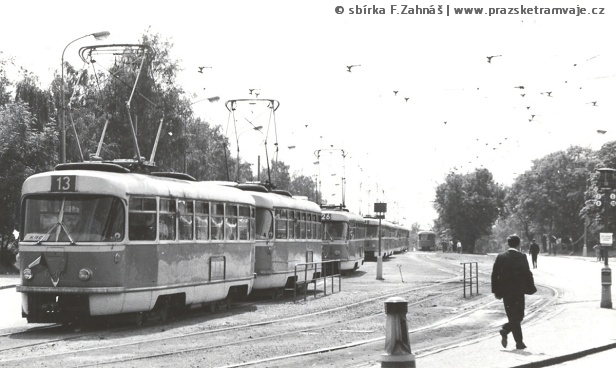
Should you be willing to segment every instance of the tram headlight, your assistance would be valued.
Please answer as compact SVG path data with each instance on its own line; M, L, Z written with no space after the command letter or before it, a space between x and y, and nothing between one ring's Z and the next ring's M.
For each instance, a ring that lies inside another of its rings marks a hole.
M79 272L78 278L82 281L87 281L91 278L92 274L92 272L90 269L84 268L85 269L81 269Z
M334 252L335 256L339 256L340 255L340 251L337 250Z
M24 278L24 279L28 280L32 279L33 276L32 271L30 268L25 268L22 273Z

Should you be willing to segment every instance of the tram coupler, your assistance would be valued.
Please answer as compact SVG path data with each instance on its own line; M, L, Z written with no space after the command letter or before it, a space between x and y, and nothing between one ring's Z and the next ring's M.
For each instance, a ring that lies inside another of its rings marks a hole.
M403 298L397 297L393 297L386 300L384 304L386 316L386 329L385 352L380 356L381 368L415 368L415 357L411 352L406 315L408 310L408 304Z
M602 294L601 301L601 305L600 303L601 308L605 308L612 309L611 290L612 279L611 274L611 269L608 267L604 267L601 271Z

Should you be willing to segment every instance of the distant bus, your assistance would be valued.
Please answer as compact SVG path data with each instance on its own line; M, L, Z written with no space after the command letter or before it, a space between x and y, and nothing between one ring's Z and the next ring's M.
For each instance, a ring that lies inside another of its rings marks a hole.
M434 232L430 231L420 231L417 233L418 239L418 246L419 250L424 251L434 251L436 248L436 235Z

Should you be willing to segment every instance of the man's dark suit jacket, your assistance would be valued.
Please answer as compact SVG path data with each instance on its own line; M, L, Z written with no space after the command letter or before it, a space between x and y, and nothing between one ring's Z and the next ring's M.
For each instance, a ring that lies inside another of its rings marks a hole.
M498 298L506 296L517 295L524 295L524 292L529 282L528 278L532 275L529 266L528 260L526 255L518 251L513 250L509 250L498 254L494 264L491 278L492 284L492 291Z

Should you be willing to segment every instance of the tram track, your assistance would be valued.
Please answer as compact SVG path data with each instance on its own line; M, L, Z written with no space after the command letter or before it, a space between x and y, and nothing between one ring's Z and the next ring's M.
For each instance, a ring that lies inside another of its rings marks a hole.
M282 323L289 323L294 320L304 320L327 314L335 314L344 309L352 309L359 306L380 301L401 293L408 293L412 294L444 286L449 289L446 293L458 291L456 287L450 287L449 283L458 282L456 278L425 286L396 288L393 292L385 293L357 302L308 314L303 314L254 323L232 326L216 329L152 338L146 338L135 341L134 336L129 338L130 342L115 344L99 345L110 338L97 338L96 335L107 334L107 331L95 331L77 336L47 340L8 348L3 352L11 354L10 358L0 356L0 364L10 363L14 366L53 356L56 360L63 356L74 356L78 355L83 358L83 353L104 352L108 356L111 349L117 349L161 343L172 340L183 339L197 339L206 335L235 333L253 328L274 325L279 329ZM337 325L343 322L337 322L332 324L317 326L306 329L296 328L289 332L265 334L262 339L301 334ZM93 336L97 346L90 346L86 348L76 349L61 346L63 342L85 339ZM431 291L437 294L430 294L426 297L418 299L417 303L425 302L438 297L444 293ZM197 346L193 350L213 349L217 347L225 346L225 343L209 347ZM187 353L187 348L163 354L168 355ZM54 352L46 352L45 346L54 345ZM228 345L237 344L242 342L235 337ZM382 311L363 318L382 316ZM255 337L249 337L244 341L255 342ZM104 364L103 362L98 362L93 365ZM25 353L19 354L24 350L29 350ZM118 329L111 332L118 333ZM36 354L38 349L41 354ZM133 329L121 329L128 331ZM360 321L362 318L355 318Z
M414 325L409 332L414 339L432 341L425 336L444 334L440 332L461 323L468 317L481 312L502 315L501 305L490 295L461 299L458 305L448 306L445 300L455 293L460 293L461 281L459 272L451 271L455 276L428 283L392 284L390 288L371 292L359 301L352 300L358 296L351 291L344 296L345 304L309 313L302 313L300 309L293 314L249 323L240 323L244 320L258 320L259 316L252 313L260 301L240 303L231 310L229 319L219 315L214 318L182 327L175 322L139 328L127 328L121 332L105 330L97 331L91 335L64 341L42 342L39 346L8 349L0 352L0 367L9 364L14 367L51 364L51 360L66 367L117 366L134 366L139 363L157 366L173 366L179 357L186 366L274 366L302 365L307 361L334 354L353 355L352 351L380 348L384 337L384 315L381 302L392 296L402 296L409 304L409 319L413 324L427 310L442 308L443 318L433 318L420 325ZM430 344L423 343L413 348L417 355L436 354L440 351L476 340L489 338L490 334L485 332L473 332L462 336L442 337ZM293 299L260 302L290 311L295 307L313 309L328 298L317 298L296 304ZM545 307L552 303L558 293L551 291L552 297L540 297L528 306L528 323L535 321ZM447 266L452 270L460 266L448 261L436 267ZM347 366L358 366L358 361ZM364 278L359 284L367 284ZM243 309L249 312L237 314Z

